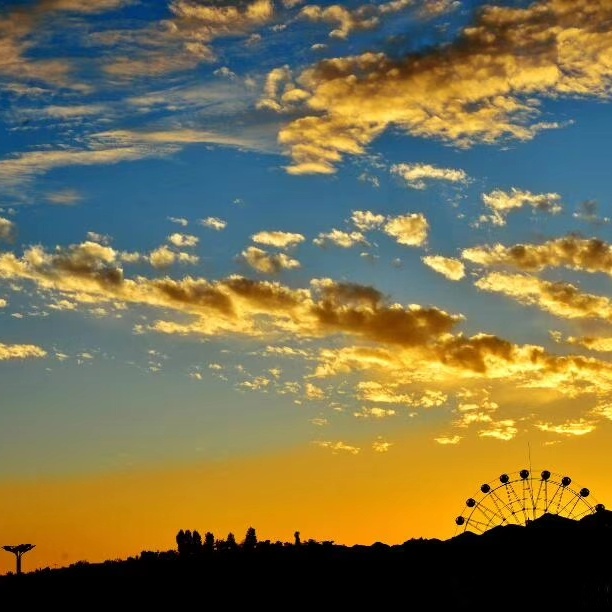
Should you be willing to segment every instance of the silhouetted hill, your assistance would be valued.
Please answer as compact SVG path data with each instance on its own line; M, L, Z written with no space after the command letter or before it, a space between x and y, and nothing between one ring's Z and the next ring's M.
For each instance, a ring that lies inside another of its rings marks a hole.
M231 609L247 606L276 610L314 608L321 610L394 606L415 610L488 610L494 607L502 609L549 610L612 610L612 513L606 511L577 521L547 514L523 526L511 525L494 528L480 535L465 532L447 540L417 538L397 545L382 544L347 546L311 541L301 544L259 542L250 549L215 550L180 555L174 550L163 552L143 551L138 557L96 564L78 563L66 568L50 569L0 577L0 591L5 605L27 601L30 610L39 605L66 610L93 610L108 607L114 610L157 608L163 606Z

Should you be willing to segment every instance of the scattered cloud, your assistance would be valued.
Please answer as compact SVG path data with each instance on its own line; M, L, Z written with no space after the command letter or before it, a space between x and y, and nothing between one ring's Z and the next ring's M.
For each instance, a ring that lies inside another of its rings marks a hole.
M409 246L423 246L427 241L429 225L423 214L419 213L403 215L394 217L390 217L382 228L385 233L394 238L399 244Z
M213 229L217 231L220 231L226 228L227 222L219 218L215 217L207 217L207 218L199 220L200 225L209 228Z
M346 232L336 229L332 229L329 233L322 232L313 241L314 244L321 247L326 247L330 245L337 246L343 248L350 248L359 245L370 246L364 235L360 232Z
M87 231L87 240L89 241L96 242L103 245L108 246L112 241L111 237L107 235L91 231Z
M372 448L375 452L380 453L384 453L389 451L393 443L386 441L381 438L379 438L372 442Z
M612 275L612 247L603 241L595 238L588 239L572 236L546 241L539 245L527 244L520 244L509 247L498 244L491 246L482 246L469 248L462 250L462 257L471 262L487 266L511 266L522 270L534 272L550 268L561 267L591 273L600 273Z
M391 172L401 177L409 187L420 190L426 189L429 182L434 181L444 181L452 183L465 184L468 182L468 175L462 170L443 168L428 164L420 163L411 164L403 163L391 166Z
M425 256L421 258L425 264L435 271L441 274L450 280L457 281L465 277L465 265L459 260L442 256Z
M600 318L608 321L612 320L612 303L609 298L584 293L570 283L545 281L525 274L512 274L492 273L476 281L475 285L482 290L500 293L512 298L523 304L534 305L556 316L570 319L581 318Z
M191 248L197 246L199 239L197 236L177 233L173 233L168 237L168 241L174 246L178 248Z
M351 216L351 220L358 229L363 232L380 228L384 223L387 218L383 215L374 213L370 211L355 210Z
M172 222L183 227L184 227L188 226L189 222L187 219L180 217L173 217L171 216L167 219Z
M183 264L189 264L193 265L198 263L199 259L197 256L182 252L177 252L170 249L166 246L162 245L150 253L147 259L152 266L157 269L167 268L170 267L176 263Z
M251 236L252 241L258 244L284 249L285 248L293 247L305 241L305 238L302 234L279 231L261 231Z
M563 210L561 204L561 196L556 193L534 194L530 192L512 188L510 192L505 192L501 190L495 190L487 194L482 194L482 199L484 204L494 212L489 216L484 215L480 217L480 222L490 222L496 225L503 226L506 222L506 217L509 212L528 206L534 209L552 214L558 214Z
M3 361L17 359L40 358L44 357L48 354L45 350L38 346L29 344L8 344L0 343L0 361Z
M240 254L241 259L254 269L259 272L266 274L277 274L283 270L295 269L300 267L300 262L282 253L271 254L254 246L250 246Z
M254 31L271 23L274 15L274 6L272 0L256 0L236 6L224 5L203 5L194 3L189 0L177 0L169 5L172 14L171 18L163 22L161 27L151 27L126 33L108 31L98 35L94 40L98 45L115 46L117 52L112 59L105 64L104 69L110 77L129 80L144 76L157 76L196 68L199 64L215 62L216 55L211 44L218 38L248 36Z
M458 444L463 439L462 436L456 435L451 436L446 436L434 437L434 441L441 445L449 445L453 446Z
M587 421L584 419L580 419L576 421L567 421L561 424L541 423L535 425L540 431L564 435L565 436L581 436L593 432L596 428L596 423Z
M612 337L588 336L578 337L570 336L565 340L570 344L590 350L601 352L612 352Z
M8 219L0 217L0 241L2 241L10 243L14 242L16 235L16 227L15 223Z
M516 437L518 429L515 425L515 421L511 419L506 419L490 425L478 432L479 437L488 438L494 438L503 441L509 441Z
M331 442L333 441L315 441L314 444L323 448L329 449L333 454L337 454L339 452L344 452L355 455L360 453L361 448L347 444L341 441Z

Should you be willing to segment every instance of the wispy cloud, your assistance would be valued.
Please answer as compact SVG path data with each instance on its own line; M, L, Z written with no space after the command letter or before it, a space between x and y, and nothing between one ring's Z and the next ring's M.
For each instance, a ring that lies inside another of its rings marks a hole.
M493 211L491 216L484 215L479 218L481 222L490 222L496 225L505 225L506 221L506 216L512 211L528 206L534 209L552 214L559 214L562 210L561 201L561 197L558 193L535 194L530 192L512 188L510 192L505 192L501 190L495 190L482 196L483 204Z
M402 163L391 166L391 172L399 176L412 188L422 190L426 188L429 182L434 181L442 181L460 184L466 184L468 181L468 176L463 170L438 167L430 164L417 163L413 164Z
M64 189L53 193L49 193L45 196L47 201L54 205L65 206L72 206L78 204L83 199L81 194L77 191L73 189Z

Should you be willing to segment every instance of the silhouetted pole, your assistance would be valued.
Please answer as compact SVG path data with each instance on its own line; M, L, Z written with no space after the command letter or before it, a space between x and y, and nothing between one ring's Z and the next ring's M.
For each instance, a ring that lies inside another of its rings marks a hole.
M21 559L24 554L32 550L36 546L32 544L19 544L21 545L11 546L7 545L2 547L6 551L10 552L16 556L16 573L20 575L22 571L21 564Z

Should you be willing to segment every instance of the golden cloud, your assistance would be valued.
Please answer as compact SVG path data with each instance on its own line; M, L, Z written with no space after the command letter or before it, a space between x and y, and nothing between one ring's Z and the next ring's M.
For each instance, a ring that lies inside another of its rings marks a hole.
M317 5L308 5L299 12L298 18L306 19L313 22L321 22L338 26L329 32L329 37L344 40L354 32L373 29L378 27L382 18L390 14L396 13L417 6L419 17L433 17L454 10L460 3L452 0L389 0L391 1L375 4L366 4L351 10L337 3L323 8ZM298 4L300 2L294 2L290 5Z
M331 450L333 454L340 452L346 452L354 455L360 453L360 448L345 443L341 441L331 442L333 441L316 441L312 444Z
M388 452L393 443L385 441L381 439L376 439L372 444L372 449L376 452L382 453L383 452Z
M352 212L351 221L361 232L380 228L386 220L385 216L381 214L377 214L370 211L365 211L357 210Z
M350 248L360 244L367 246L369 244L364 235L360 232L346 232L336 229L334 229L326 233L321 233L312 242L318 246L325 247L329 245L334 245L343 248Z
M261 231L251 236L251 239L256 243L279 248L287 248L295 246L305 241L305 238L302 234L279 231Z
M289 257L284 253L271 254L254 246L250 246L240 254L241 259L256 271L266 274L277 274L283 270L295 269L300 267L300 261Z
M407 185L415 189L423 190L427 187L427 183L433 180L464 184L468 182L468 176L464 171L459 169L442 168L428 164L419 163L413 164L402 163L391 166L391 172L403 178Z
M557 316L567 318L599 318L612 321L612 303L608 298L584 293L572 284L561 282L550 282L525 274L510 274L492 273L476 281L475 285L482 290L501 293L516 300L522 304L535 305Z
M115 46L126 42L130 44L130 53L116 58L105 66L106 73L116 77L129 78L165 74L170 72L191 69L204 62L213 62L217 58L210 44L216 39L224 37L246 36L271 22L274 15L274 6L272 0L255 0L242 7L229 5L225 6L204 5L187 0L175 0L169 7L174 16L153 28L133 31L128 34L107 32L95 38L98 43Z
M457 445L462 439L462 437L458 435L452 436L442 436L434 438L434 441L441 445Z
M590 336L578 337L570 336L565 340L570 344L591 350L601 352L612 352L612 337L600 337Z
M325 8L315 5L308 5L300 11L299 16L310 21L336 24L339 26L332 30L329 35L332 38L345 39L354 31L372 29L378 26L378 11L376 6L372 5L365 5L355 10L350 10L340 5L332 5Z
M227 226L227 222L223 220L216 217L209 217L198 222L205 227L211 228L217 231L223 230Z
M0 361L16 359L37 358L41 358L46 356L47 352L43 349L35 345L27 344L8 344L0 343Z
M429 225L424 215L417 213L402 215L395 217L390 217L382 228L385 233L394 238L400 244L408 246L421 246L426 243L428 235Z
M199 259L197 256L182 252L176 252L172 250L165 245L162 245L150 253L148 257L145 257L154 268L159 269L168 268L176 263L193 265L198 263ZM141 258L142 256L135 255L137 258Z
M608 96L612 73L611 55L612 31L599 26L612 18L612 7L609 3L586 0L542 0L524 8L484 6L474 21L453 44L398 60L381 53L367 53L350 57L326 59L302 72L296 79L296 87L306 95L301 106L305 115L289 124L279 132L279 141L291 157L290 174L332 173L343 155L362 155L372 140L391 127L402 129L414 136L442 139L464 148L475 143L494 143L507 138L529 140L541 130L559 127L554 123L538 122L539 97L572 96L603 98Z
M581 419L576 421L569 421L561 424L539 423L535 425L540 431L555 433L567 436L581 436L590 433L596 429L596 425L594 422L590 422L584 419Z
M481 246L462 250L462 257L469 261L487 266L511 266L528 271L540 271L547 268L560 267L592 273L600 272L605 274L612 275L612 247L601 240L596 238L586 239L571 236L545 242L540 245L519 244L508 247L498 244L491 246Z
M172 233L168 238L168 241L173 245L178 248L189 248L197 246L199 238L193 235L176 233Z
M440 256L425 256L421 259L428 267L441 274L450 280L457 281L465 277L465 268L463 262L457 259Z
M547 212L551 214L559 214L562 210L561 203L561 196L556 193L534 194L530 192L512 188L510 193L499 190L495 190L487 194L482 194L482 199L484 204L494 212L491 216L482 216L479 220L483 222L490 221L495 225L502 226L506 224L506 217L509 212L527 206L529 206L537 210Z
M50 303L76 305L87 309L117 305L141 306L162 311L166 320L143 323L134 331L204 336L237 335L269 341L283 341L289 336L298 342L318 341L316 350L269 344L262 354L312 360L311 388L278 384L278 388L312 395L317 379L339 376L349 382L353 373L368 373L369 383L355 388L356 396L376 404L404 404L425 409L446 404L448 391L458 385L502 385L525 392L530 389L570 398L586 395L597 397L612 391L612 363L577 355L554 355L538 345L518 345L497 336L485 334L464 335L456 330L464 317L437 308L393 303L373 287L337 282L328 278L314 279L308 288L290 288L277 282L261 281L235 276L215 281L187 276L180 279L142 277L125 278L121 265L122 253L109 246L89 241L48 252L40 246L27 248L21 258L12 253L0 253L0 278L15 287L31 282L41 296L48 295ZM464 424L488 423L482 435L510 436L512 425L492 418L492 410L483 410L483 401L472 400L466 395L461 401ZM266 372L267 386L276 388L277 384ZM249 382L262 388L256 376ZM467 410L470 404L478 404L478 410ZM369 406L366 414L374 416Z
M479 431L478 433L479 437L486 437L493 438L504 441L508 441L514 438L518 432L517 428L514 421L510 419L506 419L492 424L488 427Z

